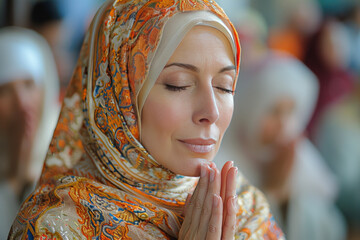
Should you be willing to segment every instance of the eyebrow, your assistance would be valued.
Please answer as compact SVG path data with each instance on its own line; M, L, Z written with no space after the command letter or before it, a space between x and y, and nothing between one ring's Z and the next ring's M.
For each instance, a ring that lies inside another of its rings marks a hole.
M164 69L173 66L175 66L190 70L191 71L195 72L199 72L199 70L196 66L189 64L182 63L178 63L174 62L176 63L171 63L165 66ZM228 71L236 70L236 66L235 65L231 65L226 67L225 67L220 70L219 73L222 73Z
M165 66L164 69L172 66L175 66L187 69L194 72L199 72L199 69L195 66L190 64L178 63L174 62L176 63L171 63Z
M218 72L221 73L228 71L232 71L232 70L236 71L236 66L234 65L230 65L232 66L228 66L223 68Z

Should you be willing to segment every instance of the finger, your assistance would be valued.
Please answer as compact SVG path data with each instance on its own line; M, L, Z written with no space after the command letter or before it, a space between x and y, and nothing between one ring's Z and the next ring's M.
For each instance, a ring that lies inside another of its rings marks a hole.
M196 199L201 188L205 186L203 185L207 185L209 172L208 169L208 168L205 164L201 164L200 169L200 178L194 191L190 199L187 209L189 209L186 211L192 212L193 209L195 204L195 199Z
M220 197L223 199L225 199L226 185L226 180L227 174L230 168L234 166L232 165L235 164L231 161L229 161L225 163L222 169L221 174L221 190Z
M209 179L209 185L208 190L202 210L200 222L199 226L198 231L199 236L206 236L208 230L209 222L211 217L212 211L213 206L214 196L215 195L219 196L220 191L221 177L219 170L217 168L213 169L212 167Z
M216 165L210 168L212 169L214 174L213 178L211 175L209 178L208 196L210 197L211 201L208 202L212 203L212 198L213 194L215 194L220 195L221 183L221 176L220 172L216 167ZM210 205L209 204L211 210L211 203Z
M215 169L216 168L216 164L214 162L210 162L209 166L211 166L209 167Z
M210 220L208 226L206 236L206 240L218 240L221 238L222 224L222 218L223 212L222 205L223 205L221 197L217 195L213 195L213 201L212 212Z
M227 176L226 177L226 185L225 198L223 198L224 204L224 219L225 221L228 210L227 212L227 204L224 203L227 203L229 199L236 195L236 179L238 172L238 168L236 167L231 167L228 172Z
M192 225L196 225L193 227L198 227L199 220L195 221L195 219L193 219L194 212L199 211L197 210L198 206L198 198L200 193L200 198L203 193L204 189L207 190L208 175L208 168L205 164L201 164L200 168L200 178L198 183L194 191L186 208L185 216L184 221L180 230L179 236L186 234Z
M191 199L190 203L189 208L191 208L191 220L190 231L195 232L196 232L199 226L202 211L203 205L205 201L206 195L208 191L208 185L209 179L213 173L211 173L212 169L207 165L202 165L201 168L201 175L196 191Z
M192 193L189 193L187 196L183 210L182 215L185 216L186 216L186 215L190 201L191 197L192 197Z
M235 196L231 197L233 198L229 198L226 204L227 208L227 212L223 227L222 228L222 239L226 240L230 239L234 239L235 232L236 228L236 221L237 205L237 201L236 203L237 197Z
M236 167L232 167L228 172L226 180L226 192L225 194L226 198L233 197L236 193L236 180L238 172L238 168Z

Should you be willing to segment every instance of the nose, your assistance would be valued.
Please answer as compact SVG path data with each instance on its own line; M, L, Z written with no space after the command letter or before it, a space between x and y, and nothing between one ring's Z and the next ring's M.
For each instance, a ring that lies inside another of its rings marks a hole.
M290 116L282 116L279 120L278 127L278 132L280 137L281 135L281 138L287 138L290 133L291 130L293 130L289 128L290 120Z
M26 111L29 99L26 98L26 92L25 92L19 87L14 89L14 102L15 108L18 114L19 113L24 113Z
M211 85L198 90L200 91L195 100L195 105L196 107L193 116L193 121L197 124L210 124L208 125L215 123L219 118L219 111L216 97L214 93L213 87Z

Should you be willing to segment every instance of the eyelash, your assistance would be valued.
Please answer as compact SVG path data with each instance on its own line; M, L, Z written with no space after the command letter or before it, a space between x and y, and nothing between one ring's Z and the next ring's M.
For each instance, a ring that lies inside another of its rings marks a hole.
M168 84L165 84L165 88L170 91L179 92L185 90L189 86L176 86ZM218 87L214 87L217 89L225 93L230 94L234 94L234 91L233 90L225 89L227 88Z
M187 86L179 86L181 87L172 85L166 84L165 83L165 88L170 91L177 91L179 92L183 90L186 90Z
M221 91L228 94L234 94L234 92L235 91L231 90L224 88L218 87L214 87Z

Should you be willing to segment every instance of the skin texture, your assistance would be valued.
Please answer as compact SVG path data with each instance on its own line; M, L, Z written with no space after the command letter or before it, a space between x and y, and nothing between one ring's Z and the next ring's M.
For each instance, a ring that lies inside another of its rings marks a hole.
M237 210L236 195L236 176L238 172L238 168L234 167L232 162L227 162L222 169L221 174L213 163L209 165L203 164L201 166L201 176L197 187L193 194L188 197L189 199L186 204L185 211L185 219L180 230L179 237L178 239L198 239L215 240L222 239L226 240L234 238L236 226L236 214Z
M190 30L167 63L149 94L142 110L142 143L158 162L175 173L188 176L200 176L199 182L193 194L189 195L184 211L185 218L179 234L179 239L234 239L234 235L236 220L236 177L238 170L234 167L232 162L227 162L220 173L212 161L219 148L224 134L231 120L233 109L233 87L235 75L234 56L230 45L226 37L219 31L210 27L198 26Z
M33 141L39 122L41 113L43 92L41 87L37 86L32 79L18 79L0 86L0 138L8 140L3 143L8 145L2 149L6 150L9 162L5 166L1 172L7 175L6 177L22 179L24 175L22 171L26 169L27 160L29 156Z
M233 99L232 90L235 73L233 53L226 37L219 31L210 27L197 26L193 28L185 37L176 50L161 73L147 98L142 111L142 143L155 159L161 164L175 173L188 176L200 176L200 163L208 163L213 159L219 148L223 136L230 122L233 111ZM212 139L214 145L210 151L202 153L190 150L184 142L190 139L201 139L205 141Z

